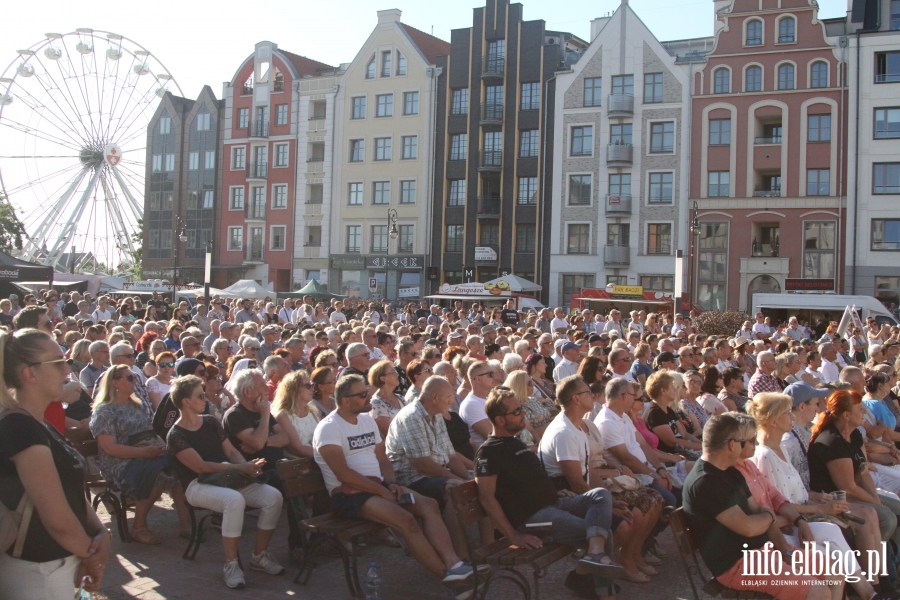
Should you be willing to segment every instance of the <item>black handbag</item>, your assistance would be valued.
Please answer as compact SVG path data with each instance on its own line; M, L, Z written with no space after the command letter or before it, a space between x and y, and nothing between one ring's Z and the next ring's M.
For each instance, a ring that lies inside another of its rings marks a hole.
M205 473L198 476L197 481L202 484L228 488L238 490L256 483L266 483L267 477L264 473L256 478L236 469L229 470L212 473Z

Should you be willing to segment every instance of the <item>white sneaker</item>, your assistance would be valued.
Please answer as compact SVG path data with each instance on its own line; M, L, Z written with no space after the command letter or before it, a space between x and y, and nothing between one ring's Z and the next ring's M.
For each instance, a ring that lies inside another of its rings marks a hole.
M250 569L253 569L263 571L271 575L279 575L285 572L284 567L280 565L268 551L264 550L260 555L251 554Z
M246 585L243 573L236 558L225 563L223 570L224 578L226 584L229 588L236 589L243 589Z

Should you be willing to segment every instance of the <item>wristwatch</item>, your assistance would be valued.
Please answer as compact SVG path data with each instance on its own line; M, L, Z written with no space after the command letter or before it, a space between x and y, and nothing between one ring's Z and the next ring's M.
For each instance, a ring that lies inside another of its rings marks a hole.
M807 521L806 517L805 516L801 514L794 520L793 525L796 527L800 526L798 525L799 521Z

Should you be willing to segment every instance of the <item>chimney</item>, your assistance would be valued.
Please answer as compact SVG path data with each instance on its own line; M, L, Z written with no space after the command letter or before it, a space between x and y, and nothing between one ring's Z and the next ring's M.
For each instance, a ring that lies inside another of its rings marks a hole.
M401 21L402 10L398 9L389 9L385 10L377 11L378 21L379 25L384 24L390 24Z
M595 18L590 21L590 41L592 42L599 34L603 28L608 22L612 17L607 16L605 17Z

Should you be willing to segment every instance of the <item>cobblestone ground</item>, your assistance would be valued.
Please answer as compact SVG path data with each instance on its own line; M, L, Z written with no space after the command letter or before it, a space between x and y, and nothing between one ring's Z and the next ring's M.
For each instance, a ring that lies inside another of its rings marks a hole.
M322 559L307 586L292 584L298 568L288 560L286 517L282 517L270 548L277 560L288 568L283 576L270 576L258 571L244 570L248 586L243 590L232 590L226 587L222 578L222 549L217 530L211 530L193 562L181 558L187 542L178 537L177 519L170 507L163 500L150 513L150 526L162 544L155 546L121 542L107 515L100 506L100 517L115 533L102 591L95 596L100 600L121 600L132 599L151 600L187 598L196 599L238 599L252 600L293 598L315 600L334 600L350 598L339 559ZM452 600L455 595L400 549L379 545L370 545L363 549L359 564L378 561L386 599ZM621 582L622 590L619 599L693 600L693 596L682 567L670 531L665 531L658 539L669 556L649 584ZM573 599L577 597L563 586L564 580L573 563L565 560L555 564L541 582L541 598L546 600ZM249 562L255 526L254 513L247 513L241 545L241 556L245 567ZM501 600L521 598L521 592L506 583L491 587L489 598ZM530 572L523 571L530 579Z

